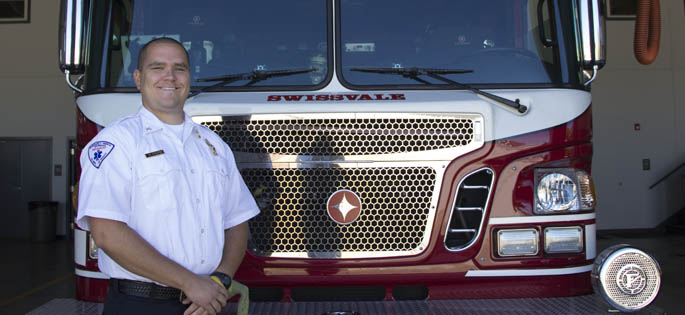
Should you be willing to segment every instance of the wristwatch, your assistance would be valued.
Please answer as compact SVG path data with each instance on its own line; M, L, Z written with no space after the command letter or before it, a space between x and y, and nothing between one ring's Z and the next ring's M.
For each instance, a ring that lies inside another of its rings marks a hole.
M231 281L231 277L224 273L216 271L217 272L213 272L210 276L213 280L218 282L224 286L224 288L228 290L231 285L232 279Z

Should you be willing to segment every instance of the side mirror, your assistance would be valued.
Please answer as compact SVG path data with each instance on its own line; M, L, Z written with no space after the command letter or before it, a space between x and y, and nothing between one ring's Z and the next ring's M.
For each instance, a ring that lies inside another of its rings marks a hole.
M61 8L59 32L59 62L60 70L68 76L70 74L82 74L85 69L83 62L83 58L84 22L84 0L61 0Z
M582 67L587 70L597 70L602 68L606 62L606 35L605 18L603 12L603 6L600 0L577 0L577 16L581 48L580 46Z

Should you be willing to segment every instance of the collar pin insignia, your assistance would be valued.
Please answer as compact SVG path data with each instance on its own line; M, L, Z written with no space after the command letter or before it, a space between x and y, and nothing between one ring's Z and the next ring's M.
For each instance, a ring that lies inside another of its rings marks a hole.
M205 142L211 151L213 155L217 156L218 155L214 146L206 139L205 138Z

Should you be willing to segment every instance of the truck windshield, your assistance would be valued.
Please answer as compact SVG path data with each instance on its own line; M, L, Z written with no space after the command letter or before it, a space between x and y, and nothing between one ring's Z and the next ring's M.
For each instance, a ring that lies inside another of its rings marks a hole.
M197 80L245 73L299 69L315 70L286 76L276 76L250 83L236 81L212 90L237 89L317 89L332 76L334 66L342 85L355 89L407 87L433 89L454 87L433 78L422 78L425 82L400 76L350 70L356 68L390 68L471 69L472 73L446 75L449 79L473 86L486 87L514 87L519 88L579 86L581 74L576 55L573 10L569 1L545 0L345 0L332 1L312 0L191 1L182 0L111 0L91 2L93 22L90 27L89 58L85 86L87 91L118 89L135 90L133 75L141 46L151 39L164 36L178 39L189 52L193 90L197 90L217 83ZM334 65L333 48L338 53Z
M198 78L215 77L258 70L266 71L288 69L315 69L317 70L300 74L274 77L254 83L251 87L268 86L314 86L326 79L328 72L328 16L327 2L318 0L300 0L278 1L259 0L239 1L136 0L114 0L110 1L95 1L95 19L100 19L92 28L93 32L103 28L107 33L105 37L94 33L91 38L104 38L102 60L99 76L98 88L135 88L132 74L137 66L138 53L143 45L151 39L164 36L176 39L184 45L190 55L192 85L202 87L216 82L196 82ZM244 81L234 85L245 85ZM98 29L97 23L104 26Z
M573 44L563 42L564 28L571 30L569 38L574 36L571 25L564 27L561 21L570 20L571 8L560 10L554 7L556 1L548 0L539 5L538 0L481 0L475 1L449 0L400 1L394 0L344 0L339 2L340 64L338 70L344 83L352 86L405 85L427 85L410 77L352 70L362 68L405 68L472 69L472 73L448 74L449 78L466 84L517 85L562 85L569 82L568 55L575 52L564 52L565 47L573 49ZM446 85L434 78L420 77L430 83ZM559 12L567 12L563 18Z

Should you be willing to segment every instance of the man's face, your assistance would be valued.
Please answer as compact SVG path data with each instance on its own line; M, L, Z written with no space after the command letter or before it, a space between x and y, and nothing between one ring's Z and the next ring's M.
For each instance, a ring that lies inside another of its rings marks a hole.
M188 95L190 87L190 80L189 65L184 51L177 45L169 43L154 43L148 47L146 55L141 64L141 70L136 69L134 72L134 78L137 88L141 92L143 103L147 109L156 114L172 114L182 112L183 106Z

